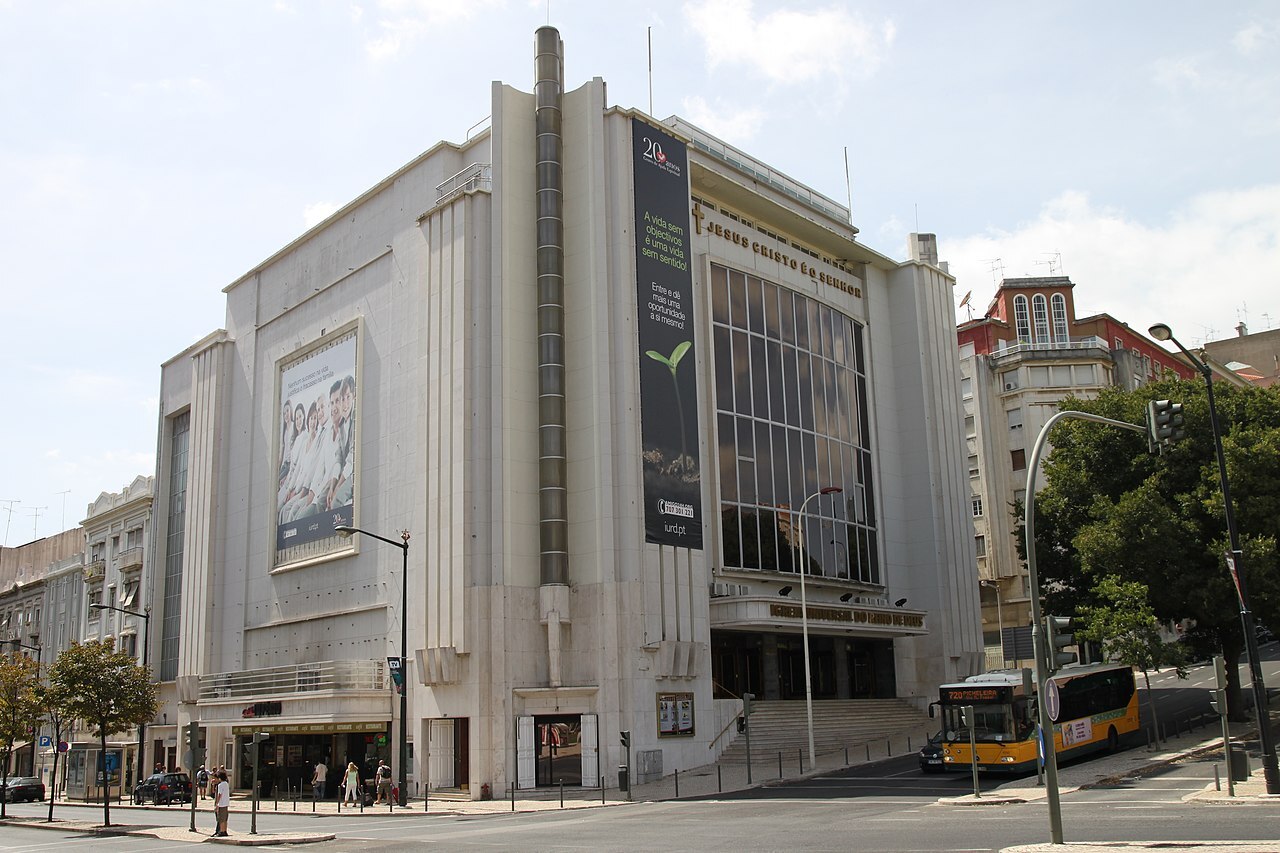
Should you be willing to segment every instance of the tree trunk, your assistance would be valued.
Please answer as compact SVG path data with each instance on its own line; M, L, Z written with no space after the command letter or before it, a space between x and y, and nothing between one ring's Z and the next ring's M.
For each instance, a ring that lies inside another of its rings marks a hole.
M12 752L12 746L11 744L0 753L2 755L3 767L1 768L3 775L4 792L0 794L0 819L7 817L6 807L7 801L8 770Z
M54 803L57 789L57 777L59 753L57 747L61 740L61 733L55 726L54 733L54 747L53 764L49 788L47 792L49 798L48 805L48 813L47 822L53 822Z
M110 821L109 802L110 798L109 793L109 778L106 759L107 750L106 733L104 728L100 737L100 762L102 766L102 776L103 782L101 787L102 791L104 811L104 827L111 825Z

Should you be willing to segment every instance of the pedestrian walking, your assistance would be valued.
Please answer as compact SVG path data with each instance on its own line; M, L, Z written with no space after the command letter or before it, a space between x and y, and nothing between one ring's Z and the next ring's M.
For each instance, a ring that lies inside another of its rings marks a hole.
M197 771L195 781L195 795L197 803L203 798L206 797L210 779L210 774L203 763Z
M384 761L380 760L379 765L377 769L375 778L377 786L377 804L391 804L391 788L392 784L390 767Z

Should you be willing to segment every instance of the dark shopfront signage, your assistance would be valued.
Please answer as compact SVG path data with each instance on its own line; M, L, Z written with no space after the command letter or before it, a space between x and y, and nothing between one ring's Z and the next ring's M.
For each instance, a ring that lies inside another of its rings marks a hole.
M283 704L279 701L269 701L267 702L258 702L244 708L242 712L242 718L258 718L270 716L281 716Z
M326 722L287 724L272 723L263 725L233 727L233 735L245 735L263 731L273 734L331 734L373 732L386 732L390 723L385 721L373 722Z
M892 613L854 609L843 609L811 606L807 608L807 616L808 620L852 623L858 625L916 628L924 628L924 617L918 614L904 613ZM770 604L770 617L802 619L803 614L800 605L778 604Z
M632 121L642 458L644 487L645 542L702 549L702 518L696 373L696 345L690 260L688 159L684 143L638 119Z

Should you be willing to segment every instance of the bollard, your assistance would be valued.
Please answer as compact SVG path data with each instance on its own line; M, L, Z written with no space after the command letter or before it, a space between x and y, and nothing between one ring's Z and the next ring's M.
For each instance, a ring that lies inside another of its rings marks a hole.
M892 752L891 747L891 740L887 738L886 743L886 757L891 756Z
M514 784L509 783L510 801L510 808L511 812L515 812L515 795L514 797L515 789Z
M1213 765L1214 773L1214 781L1215 791L1221 792L1221 785L1218 765L1216 763Z
M559 788L560 808L563 809L564 807L564 786L563 777L559 781Z
M422 784L422 789L424 801L424 813L429 813L429 799L430 795L429 786L429 779L428 782Z
M847 744L844 747L844 763L847 767L849 764L849 750Z
M717 764L717 789L718 793L723 793L722 780L721 767Z
M298 797L293 793L291 787L291 782L290 785L290 797L292 801L293 811L296 812L297 808L297 801Z
M778 769L779 773L778 778L781 779L783 778L783 769L782 754L780 750L777 754L778 760Z
M864 745L866 752L866 761L870 763L870 749L869 742L865 742Z
M798 748L797 750L798 758L798 771L801 776L804 772L804 765L803 750Z
M603 806L606 801L605 797L606 793L606 787L605 780L603 772L600 777L601 803Z
M679 797L679 770L675 768L674 772L675 792L675 798L678 799Z

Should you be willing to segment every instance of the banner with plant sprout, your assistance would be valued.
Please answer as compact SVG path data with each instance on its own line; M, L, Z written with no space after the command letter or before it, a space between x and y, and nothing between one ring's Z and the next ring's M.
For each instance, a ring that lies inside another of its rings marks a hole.
M684 143L638 119L632 119L639 347L640 395L646 541L696 549L702 549L702 519L696 369L697 346L694 321L689 228L689 196L687 151Z

